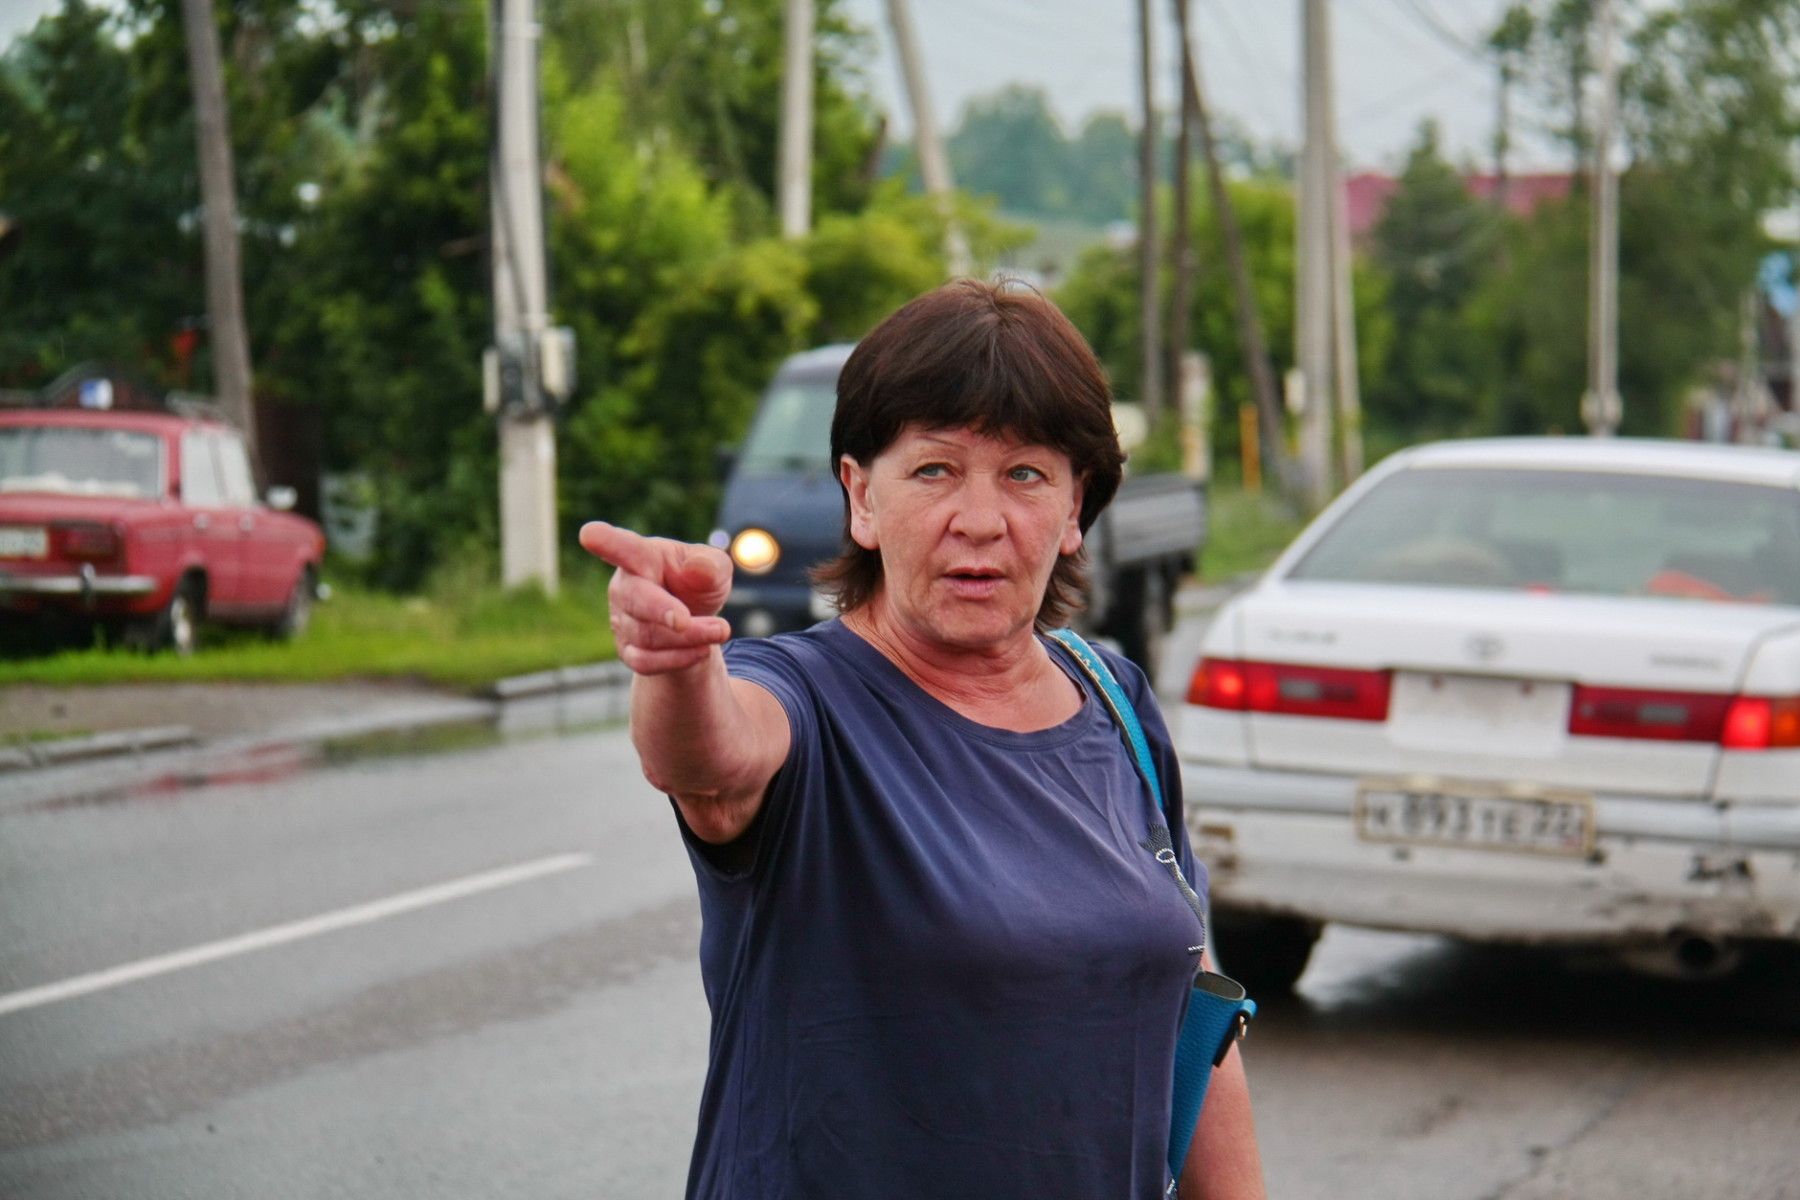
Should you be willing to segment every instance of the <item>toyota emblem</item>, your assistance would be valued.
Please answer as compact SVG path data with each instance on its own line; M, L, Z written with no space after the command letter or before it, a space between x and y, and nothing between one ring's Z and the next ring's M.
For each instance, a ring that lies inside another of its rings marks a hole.
M1477 634L1470 637L1466 644L1466 648L1471 657L1480 662L1487 663L1499 658L1505 651L1505 643L1501 638L1488 634Z

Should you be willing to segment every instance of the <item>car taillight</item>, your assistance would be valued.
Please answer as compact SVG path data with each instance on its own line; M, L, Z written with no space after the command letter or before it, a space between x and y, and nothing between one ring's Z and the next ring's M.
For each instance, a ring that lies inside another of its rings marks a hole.
M1568 730L1571 735L1632 739L1715 743L1727 749L1750 750L1800 747L1800 697L1774 698L1576 685L1572 694Z
M1724 695L1576 685L1572 692L1568 731L1574 735L1656 740L1713 742L1719 739L1732 698Z
M1724 719L1719 741L1726 749L1755 750L1779 748L1800 748L1800 697L1775 698L1742 696L1733 698Z
M1203 657L1192 675L1186 697L1188 703L1200 706L1224 709L1240 710L1246 707L1247 687L1243 662Z
M1345 669L1207 658L1202 660L1191 679L1187 696L1188 702L1199 706L1289 715L1312 716L1379 722L1387 719L1392 676L1386 671Z
M72 523L57 527L57 550L61 557L78 560L99 561L113 558L118 555L121 542L118 532L110 526L91 523Z

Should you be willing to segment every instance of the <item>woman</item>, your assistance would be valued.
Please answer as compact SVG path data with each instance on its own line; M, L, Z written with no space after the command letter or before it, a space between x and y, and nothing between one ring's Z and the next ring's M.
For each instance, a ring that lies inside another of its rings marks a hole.
M816 576L843 614L804 633L733 643L720 611L732 573L724 553L590 523L581 544L617 568L608 594L620 658L635 672L631 730L647 779L672 797L701 891L702 973L713 1016L711 1053L687 1195L732 1200L916 1197L1163 1197L1173 1189L1165 1164L1173 1043L1200 941L1197 918L1143 839L1163 819L1109 713L1074 664L1040 634L1066 621L1081 587L1082 535L1117 489L1122 467L1104 375L1073 325L1042 297L964 279L912 300L861 342L842 370L830 441L846 503L845 551ZM1180 1183L1180 1196L1261 1196L1262 1182L1243 1070L1234 1049L1216 1075ZM1179 775L1169 737L1141 671L1108 655L1139 712L1167 787L1177 852L1190 879L1195 870L1180 820Z

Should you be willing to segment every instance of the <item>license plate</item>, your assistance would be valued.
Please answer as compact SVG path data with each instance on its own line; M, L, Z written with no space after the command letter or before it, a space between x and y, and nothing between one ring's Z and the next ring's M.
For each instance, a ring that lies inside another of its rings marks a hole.
M46 529L39 527L0 527L0 557L40 559L45 558L48 552L48 538Z
M1444 787L1371 781L1359 788L1355 809L1356 832L1362 840L1399 844L1477 848L1578 857L1586 855L1593 845L1594 807L1590 796L1573 792L1545 792L1521 795L1463 785Z

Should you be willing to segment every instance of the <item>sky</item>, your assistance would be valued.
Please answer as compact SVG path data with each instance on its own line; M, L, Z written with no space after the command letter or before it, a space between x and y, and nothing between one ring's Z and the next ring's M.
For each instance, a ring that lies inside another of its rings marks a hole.
M1511 0L1329 0L1340 147L1349 168L1398 170L1423 118L1436 117L1451 159L1490 160L1496 105L1495 70L1474 54ZM967 100L1013 80L1041 87L1070 133L1094 110L1124 110L1136 123L1139 72L1137 6L1132 0L908 0L941 129L949 131ZM1209 105L1235 119L1256 137L1297 146L1300 139L1300 0L1190 0L1190 14ZM882 0L845 0L849 12L878 35L879 49L869 71L872 89L895 123L896 135L908 136L911 127ZM1176 97L1178 47L1170 3L1152 3L1159 109L1172 112ZM1555 147L1531 130L1533 111L1515 94L1515 169L1560 169Z
M1330 0L1340 146L1349 169L1398 170L1423 118L1439 120L1446 150L1454 160L1489 161L1495 109L1494 68L1472 55L1510 0ZM967 99L1015 82L1041 87L1071 134L1091 112L1110 109L1136 114L1138 69L1137 4L1130 0L909 0L940 130L950 131ZM1297 146L1299 139L1299 0L1189 0L1209 103L1259 138ZM895 137L910 137L911 120L898 79L884 0L843 0L848 13L876 36L867 76L872 93L889 115ZM1175 43L1171 5L1155 2L1158 105L1167 112L1176 98ZM1518 104L1513 169L1559 169L1555 147L1531 132L1534 114L1528 104ZM0 46L61 5L60 0L0 0Z

